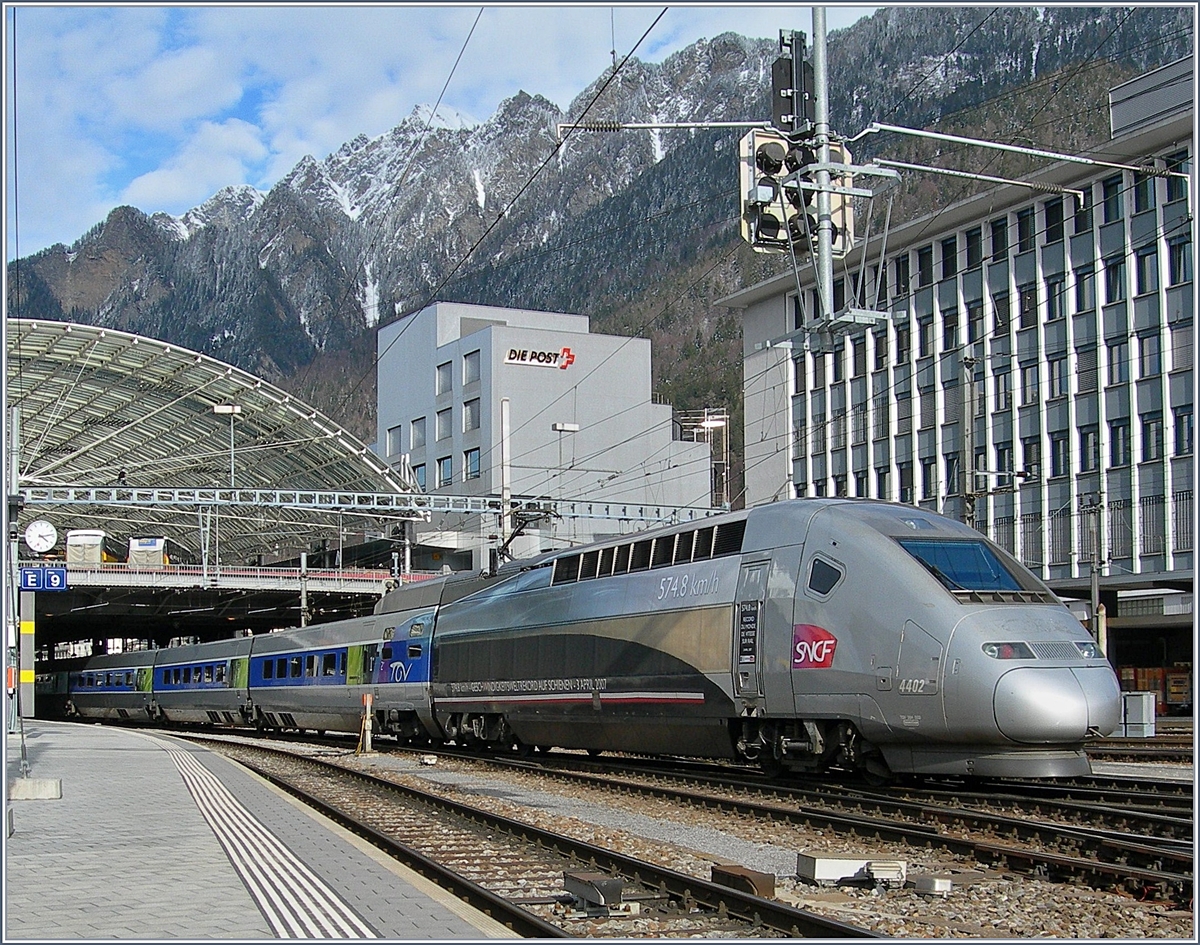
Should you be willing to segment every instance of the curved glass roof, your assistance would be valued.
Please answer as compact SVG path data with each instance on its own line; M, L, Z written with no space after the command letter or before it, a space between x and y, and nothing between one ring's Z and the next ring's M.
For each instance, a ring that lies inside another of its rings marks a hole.
M414 493L422 490L402 472L393 469L339 424L281 389L242 370L185 348L111 329L63 322L8 320L6 426L12 423L12 407L19 407L19 486L202 488L234 485L239 489L336 490L361 493ZM292 554L323 538L337 541L343 532L379 533L391 523L382 516L310 509L241 506L219 510L220 555L227 561L251 560L257 555ZM44 517L58 528L102 528L119 543L133 536L165 535L200 559L202 533L199 509L100 505L38 505L24 509L21 523Z

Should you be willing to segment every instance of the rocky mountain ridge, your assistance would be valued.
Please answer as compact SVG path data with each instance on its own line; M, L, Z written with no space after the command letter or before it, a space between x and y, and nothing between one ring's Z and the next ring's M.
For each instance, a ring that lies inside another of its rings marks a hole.
M435 120L421 107L382 136L359 135L322 160L307 156L267 193L232 185L178 218L121 207L69 247L59 245L10 264L9 312L22 317L68 319L117 327L202 350L290 388L370 440L375 427L371 335L377 325L438 298L590 314L594 330L645 334L655 341L656 388L675 398L677 407L736 406L740 398L740 329L714 299L772 273L779 260L750 253L737 236L736 131L578 132L559 145L558 124L580 119L649 122L752 120L769 114L770 63L779 52L776 42L725 34L684 49L657 65L632 60L616 75L608 69L563 112L546 98L522 91L484 121ZM835 128L852 134L873 120L920 126L1059 70L1066 86L1074 69L1104 56L1128 71L1141 71L1191 52L1191 14L1181 8L903 8L886 8L829 38L830 102ZM359 370L366 383L344 383Z

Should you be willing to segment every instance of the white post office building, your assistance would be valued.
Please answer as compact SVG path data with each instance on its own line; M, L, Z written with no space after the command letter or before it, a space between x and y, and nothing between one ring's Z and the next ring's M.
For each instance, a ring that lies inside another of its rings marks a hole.
M500 497L502 488L502 400L508 400L510 489L513 495L629 510L629 526L647 509L711 506L712 463L709 444L678 440L671 406L654 403L651 392L651 348L649 340L591 333L586 316L439 301L378 330L378 448L393 465L407 461L426 492ZM496 521L440 521L418 532L420 543L447 549L441 560L459 567L487 565L487 547L495 547ZM513 545L520 556L629 529L621 519L563 518L530 531L531 538Z

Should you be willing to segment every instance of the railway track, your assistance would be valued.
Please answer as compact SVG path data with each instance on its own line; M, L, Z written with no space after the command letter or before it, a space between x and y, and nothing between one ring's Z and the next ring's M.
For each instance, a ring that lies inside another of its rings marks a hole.
M990 787L972 792L960 786L943 789L906 788L884 794L837 781L808 786L778 785L763 778L744 780L745 775L678 774L661 768L653 773L630 771L625 759L615 759L608 766L567 755L559 762L552 755L538 761L481 756L480 762L514 768L604 790L644 795L767 821L783 821L812 829L830 829L843 836L904 843L918 848L935 849L1062 882L1086 882L1099 888L1120 887L1142 896L1152 895L1183 902L1192 896L1193 877L1192 822L1190 810L1148 811L1117 803L1112 787L1105 796L1108 805L1096 805L1097 795L1081 801L1024 794L1020 784L1006 796L997 796Z
M878 937L875 933L772 900L669 870L657 865L428 792L289 751L286 746L268 747L225 738L184 735L240 762L526 937L812 937L825 938ZM622 887L619 902L588 902L588 889L611 900L615 882Z

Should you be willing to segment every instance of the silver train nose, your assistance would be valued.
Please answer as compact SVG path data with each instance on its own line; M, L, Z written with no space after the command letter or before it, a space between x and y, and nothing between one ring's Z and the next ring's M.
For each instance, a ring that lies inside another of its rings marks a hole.
M1107 666L1068 668L1016 668L1006 673L998 680L994 697L994 711L998 728L1007 738L1026 743L1080 742L1091 728L1108 735L1119 725L1120 695L1115 676Z

